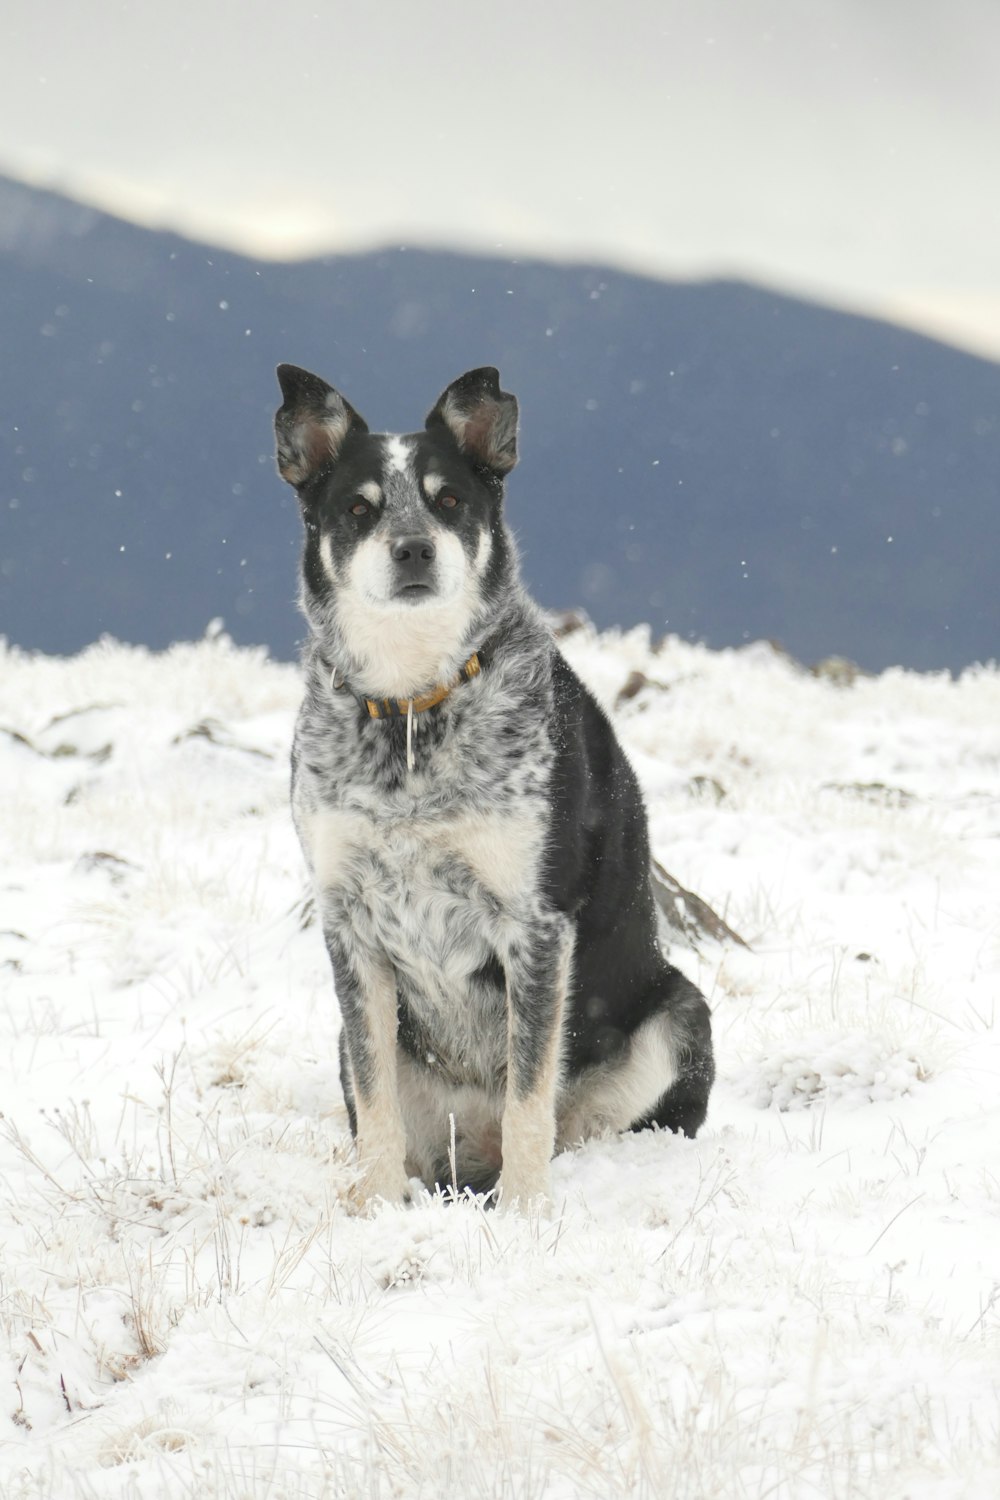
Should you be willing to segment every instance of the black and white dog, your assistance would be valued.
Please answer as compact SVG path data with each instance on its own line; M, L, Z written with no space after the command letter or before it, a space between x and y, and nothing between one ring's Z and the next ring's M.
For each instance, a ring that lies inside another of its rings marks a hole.
M362 1171L359 1201L406 1199L410 1179L498 1193L507 1204L547 1197L552 1152L600 1132L658 1125L693 1136L705 1118L713 1068L708 1007L696 988L664 960L657 941L645 814L637 781L603 713L559 653L549 629L520 584L514 546L502 514L503 480L516 461L517 405L492 368L474 369L448 386L417 435L375 435L342 396L314 374L283 364L277 371L284 399L275 420L279 473L298 491L305 527L302 603L311 631L303 653L306 690L293 750L293 815L312 875L342 1015L341 1078Z

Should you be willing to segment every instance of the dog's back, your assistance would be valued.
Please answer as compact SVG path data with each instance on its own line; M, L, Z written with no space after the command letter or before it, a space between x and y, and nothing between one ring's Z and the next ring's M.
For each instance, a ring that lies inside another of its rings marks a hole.
M282 366L285 402L277 417L280 467L301 494L306 531L302 601L313 632L305 652L306 694L295 738L293 808L314 880L343 1016L341 1077L364 1171L360 1197L405 1197L408 1176L488 1190L500 1177L506 1199L545 1195L551 1151L597 1132L658 1124L693 1135L704 1119L713 1074L708 1009L698 992L664 960L657 943L645 815L637 782L606 718L568 666L517 578L515 551L501 514L502 484L515 458L516 407L491 370L474 371L447 388L421 433L401 438L374 437L344 399L314 376Z

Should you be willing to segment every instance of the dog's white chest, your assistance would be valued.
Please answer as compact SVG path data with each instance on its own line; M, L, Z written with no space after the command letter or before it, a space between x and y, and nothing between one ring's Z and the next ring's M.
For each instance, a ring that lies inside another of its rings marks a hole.
M321 900L332 901L355 940L382 953L428 992L454 998L474 971L504 950L536 892L545 829L534 810L468 812L432 817L375 818L355 810L325 808L303 820L302 834Z
M464 869L493 897L505 905L515 902L536 879L543 833L541 820L534 810L469 812L435 817L374 818L367 814L350 809L322 808L303 820L301 831L317 885L322 891L356 883L372 862L416 874L446 867L449 862L457 869Z

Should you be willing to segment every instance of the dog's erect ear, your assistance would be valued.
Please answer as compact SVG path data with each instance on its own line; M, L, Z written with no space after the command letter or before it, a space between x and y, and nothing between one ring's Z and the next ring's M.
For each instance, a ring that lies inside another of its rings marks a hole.
M500 389L498 370L493 367L480 367L461 376L446 389L427 418L426 426L429 430L443 424L451 433L461 451L475 463L485 466L499 475L506 475L514 466L517 459L516 439L518 412L516 398Z
M301 486L337 457L346 437L352 430L361 433L368 432L367 424L340 394L319 377L293 365L283 363L277 367L277 376L285 402L275 415L278 469L283 479L295 486Z

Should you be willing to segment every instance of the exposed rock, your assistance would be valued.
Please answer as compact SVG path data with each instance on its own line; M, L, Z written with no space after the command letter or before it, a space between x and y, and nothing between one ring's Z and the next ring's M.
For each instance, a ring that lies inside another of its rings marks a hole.
M663 942L683 942L698 952L701 942L732 943L745 948L749 946L704 900L681 885L657 860L652 859L650 875L652 889L662 923L660 937Z
M861 676L871 676L854 662L844 656L832 655L821 659L809 668L811 675L841 687L849 687Z

